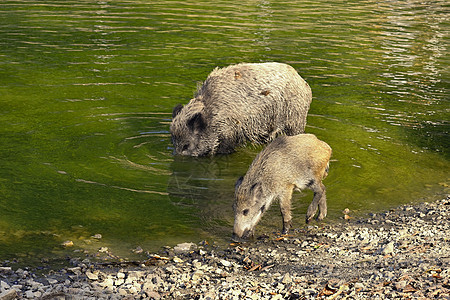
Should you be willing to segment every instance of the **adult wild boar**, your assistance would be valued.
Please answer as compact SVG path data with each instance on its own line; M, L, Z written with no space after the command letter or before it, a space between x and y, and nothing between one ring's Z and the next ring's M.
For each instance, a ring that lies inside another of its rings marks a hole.
M195 96L186 106L180 104L173 109L172 122L170 127L175 153L183 155L197 156L212 155L219 153L231 153L238 146L248 141L254 143L266 143L272 140L279 134L294 135L304 132L307 114L312 98L311 88L299 75L294 68L286 64L273 63L243 63L226 67L221 69L217 68L211 72L204 83L199 87Z
M245 176L238 179L235 188L235 201L233 205L235 216L233 232L233 239L237 241L251 237L255 226L273 201L278 197L283 221L282 234L287 234L291 225L291 198L294 189L300 190L308 188L314 191L314 198L307 211L306 222L310 221L319 209L318 220L322 220L327 214L325 187L322 182L328 173L329 161L332 151L328 144L320 140L314 134L302 134L294 136L281 136L277 138L258 154L250 166Z

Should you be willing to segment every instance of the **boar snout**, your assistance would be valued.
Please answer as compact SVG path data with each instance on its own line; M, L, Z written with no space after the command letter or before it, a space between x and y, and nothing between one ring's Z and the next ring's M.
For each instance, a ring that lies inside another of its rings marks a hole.
M246 242L253 238L253 231L248 229L245 229L241 235L240 235L235 232L233 232L233 234L231 238L232 241L242 243L242 242Z

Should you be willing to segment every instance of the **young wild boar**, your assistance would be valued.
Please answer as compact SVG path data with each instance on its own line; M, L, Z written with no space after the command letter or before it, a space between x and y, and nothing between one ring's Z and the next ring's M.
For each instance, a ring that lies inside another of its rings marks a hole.
M255 143L265 143L271 141L279 134L294 135L304 132L307 114L312 99L312 95L310 87L291 66L280 63L242 63L221 69L217 68L210 73L206 80L198 89L195 97L186 106L178 105L173 110L170 129L174 148L176 154L195 156L212 155L218 153L231 153L238 146L248 141Z
M294 189L300 190L308 188L314 191L314 198L307 211L306 222L310 221L319 209L318 220L322 220L327 215L327 208L325 190L322 180L327 176L329 163L332 151L328 144L320 140L314 134L302 134L294 136L281 136L277 138L255 157L245 176L238 179L235 188L235 201L233 205L235 216L233 239L238 241L247 239L253 235L253 229L275 198L279 199L280 206L283 222L282 234L287 234L291 225L291 198Z

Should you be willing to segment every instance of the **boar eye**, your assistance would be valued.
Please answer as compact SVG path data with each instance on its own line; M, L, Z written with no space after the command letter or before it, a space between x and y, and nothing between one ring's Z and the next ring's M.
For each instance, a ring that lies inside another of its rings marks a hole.
M244 211L243 209L243 215L246 216L248 215L249 211L249 209L245 209Z

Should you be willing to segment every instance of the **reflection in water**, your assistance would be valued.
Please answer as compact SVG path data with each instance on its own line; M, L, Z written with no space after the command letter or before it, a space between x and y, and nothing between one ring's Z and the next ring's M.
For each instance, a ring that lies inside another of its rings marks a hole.
M262 1L256 4L258 10L255 22L257 24L257 30L253 34L255 35L254 40L255 44L259 47L261 47L266 54L264 59L268 59L270 57L271 45L270 46L271 40L271 33L273 29L271 25L272 21L272 15L273 11L272 10L270 1Z
M176 156L170 167L172 172L168 182L168 190L172 203L177 206L187 206L191 208L196 217L204 228L209 228L213 231L228 236L232 222L232 202L234 198L234 183L236 179L232 174L238 170L239 166L234 165L227 156L219 156L212 158L189 158Z
M437 64L445 49L442 39L444 35L439 25L443 20L438 18L439 14L428 13L424 13L424 9L428 11L439 9L439 7L428 6L424 7L422 3L410 3L401 1L394 3L396 9L389 10L393 14L387 17L387 21L392 25L388 27L389 31L383 31L382 48L384 51L384 64L389 72L382 75L390 79L389 85L393 88L391 92L399 97L398 101L409 101L404 98L413 100L409 103L422 104L431 104L438 99L432 99L428 93L423 92L435 89L435 84L441 81L442 72L441 72L442 67Z
M388 8L389 14L386 21L390 24L382 34L383 65L385 70L382 74L384 90L391 101L383 101L384 107L388 108L388 112L383 114L385 119L389 124L403 128L411 139L423 147L432 149L442 152L448 156L449 143L443 132L448 132L449 126L448 120L444 119L436 120L435 115L440 114L439 109L445 109L446 101L442 96L449 93L444 87L444 66L441 62L445 50L444 35L444 29L441 25L446 19L445 14L441 14L442 8L441 3L424 4L417 1L398 1L391 4ZM414 109L410 106L427 106L423 109ZM410 105L403 107L397 103L404 102Z

